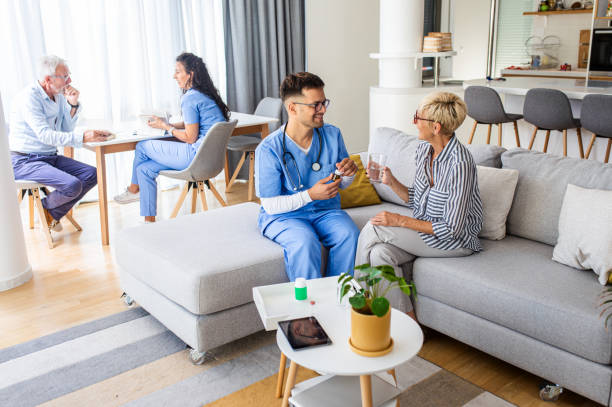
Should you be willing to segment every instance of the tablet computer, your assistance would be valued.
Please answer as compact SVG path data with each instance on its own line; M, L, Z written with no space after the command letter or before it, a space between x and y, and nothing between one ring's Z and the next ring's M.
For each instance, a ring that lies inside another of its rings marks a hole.
M293 350L299 350L319 346L331 344L331 340L315 317L308 317L278 322L279 329L283 332Z

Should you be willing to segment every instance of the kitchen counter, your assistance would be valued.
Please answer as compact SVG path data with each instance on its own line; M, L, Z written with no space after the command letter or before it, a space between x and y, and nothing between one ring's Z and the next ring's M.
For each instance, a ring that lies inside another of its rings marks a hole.
M563 92L571 99L582 100L586 94L603 94L612 95L612 87L605 87L606 82L597 82L597 85L585 86L585 79L577 79L573 80L546 78L533 78L527 77L523 78L511 77L503 81L489 81L484 79L464 81L463 88L473 85L487 86L495 89L498 93L502 94L518 96L525 96L528 90L535 88L544 88L557 89ZM608 83L612 86L612 81Z
M522 70L514 69L503 69L500 74L504 77L546 77L565 78L569 79L574 78L586 78L586 69L578 69L570 71L562 71L558 69L541 69L537 70L533 69L526 69Z

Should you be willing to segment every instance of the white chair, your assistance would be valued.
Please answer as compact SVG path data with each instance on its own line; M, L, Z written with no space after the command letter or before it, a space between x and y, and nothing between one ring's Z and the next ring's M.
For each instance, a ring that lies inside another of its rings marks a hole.
M46 219L41 199L41 191L47 195L50 194L45 185L33 181L25 180L15 180L15 183L18 190L18 199L21 204L21 202L27 193L28 197L29 207L29 228L34 229L34 206L37 209L42 231L46 239L50 249L54 248L54 243ZM65 216L76 229L77 231L81 231L82 229L69 212Z

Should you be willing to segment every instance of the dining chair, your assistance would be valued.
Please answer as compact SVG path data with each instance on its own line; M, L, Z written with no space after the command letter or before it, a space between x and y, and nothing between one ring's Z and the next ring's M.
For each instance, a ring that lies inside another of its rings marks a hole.
M574 118L569 100L566 94L556 89L534 88L527 91L523 108L523 114L525 121L535 126L528 148L532 149L538 130L546 130L546 136L543 149L543 152L547 152L548 143L551 131L554 130L561 131L563 135L563 156L567 156L567 129L576 129L580 157L583 158L584 154L581 133L581 121Z
M474 124L469 139L468 144L472 144L473 138L478 124L488 124L487 140L486 143L490 144L492 125L498 125L498 145L502 146L502 124L512 122L514 126L515 137L517 147L520 147L520 142L517 124L517 121L523 118L523 115L517 114L506 113L499 94L493 89L485 86L470 86L466 88L464 97L468 110L468 116L474 119Z
M214 179L224 168L225 163L224 160L228 141L237 123L237 119L229 122L219 122L215 124L209 129L202 142L191 164L185 170L164 170L159 174L167 177L187 181L178 200L169 218L176 217L186 197L190 190L192 191L191 214L195 212L198 193L199 194L203 211L208 209L205 192L205 187L209 188L215 197L222 206L227 206L227 204L214 185Z
M226 185L226 192L231 192L231 189L239 175L241 169L248 156L249 159L248 192L248 200L251 201L254 197L254 169L255 151L261 140L260 135L242 135L229 138L226 154L229 163L229 151L234 151L242 153L239 161L233 174ZM270 125L270 133L280 126L282 107L282 102L280 98L265 97L259 102L254 114L261 116L277 118L280 121Z
M581 124L583 128L593 133L592 137L590 141L584 158L588 159L590 155L595 139L599 137L608 139L604 162L608 164L612 145L612 122L610 118L612 111L612 96L606 95L589 94L585 96L582 102L581 113Z

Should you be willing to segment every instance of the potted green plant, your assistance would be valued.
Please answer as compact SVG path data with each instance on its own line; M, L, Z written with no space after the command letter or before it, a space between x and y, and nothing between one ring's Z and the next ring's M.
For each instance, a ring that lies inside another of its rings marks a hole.
M386 296L392 289L398 288L406 295L416 294L416 288L412 282L408 283L404 278L396 275L393 266L385 265L372 267L368 263L355 267L355 276L344 272L337 281L340 287L340 300L349 294L349 302L351 306L351 335L349 339L349 345L354 352L366 356L380 356L390 352L393 346L393 342L390 336L390 323L391 309L389 301Z
M604 326L607 331L608 327L608 323L612 317L612 301L612 286L605 286L600 294L599 298L601 302L600 302L599 306L601 310L599 317L601 318L605 317L604 322Z

